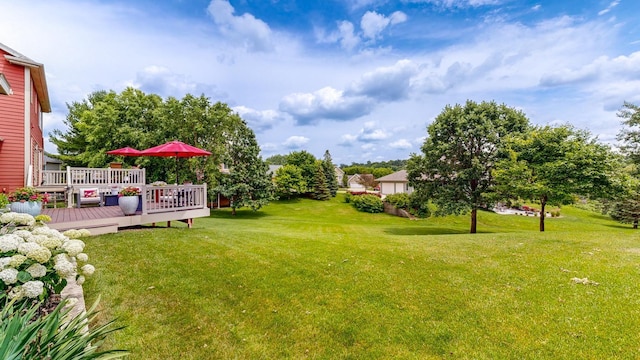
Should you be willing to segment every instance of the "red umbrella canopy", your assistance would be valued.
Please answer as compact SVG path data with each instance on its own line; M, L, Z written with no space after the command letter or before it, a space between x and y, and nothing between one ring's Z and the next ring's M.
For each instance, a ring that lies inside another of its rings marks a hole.
M184 157L207 156L211 155L211 153L207 151L184 143L180 141L174 140L161 145L157 146L141 151L139 155L144 156L173 157Z
M127 147L117 149L105 152L108 154L113 155L134 156L140 156L142 152L138 150L127 146Z

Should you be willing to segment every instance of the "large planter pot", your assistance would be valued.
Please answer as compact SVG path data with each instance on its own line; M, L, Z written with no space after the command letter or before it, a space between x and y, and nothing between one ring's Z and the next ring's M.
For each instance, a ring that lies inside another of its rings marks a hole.
M9 205L12 212L29 214L35 217L41 213L42 205L42 201L26 201L22 202L13 202Z
M122 196L118 198L118 204L122 211L123 211L124 215L134 215L138 207L139 202L139 198L136 194L136 196Z

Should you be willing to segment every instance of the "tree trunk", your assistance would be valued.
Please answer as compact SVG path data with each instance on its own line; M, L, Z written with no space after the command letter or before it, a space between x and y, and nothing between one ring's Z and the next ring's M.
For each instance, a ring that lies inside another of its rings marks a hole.
M473 208L471 212L471 223L470 234L471 232L473 234L477 232L477 209L475 208Z
M541 203L540 222L540 231L543 232L545 231L545 224L544 222L545 218L545 214L546 196L545 196L541 198Z
M637 219L633 221L633 229L638 229L638 221Z
M235 199L235 196L232 196L230 200L230 206L231 204L232 211L231 215L234 216L236 215Z

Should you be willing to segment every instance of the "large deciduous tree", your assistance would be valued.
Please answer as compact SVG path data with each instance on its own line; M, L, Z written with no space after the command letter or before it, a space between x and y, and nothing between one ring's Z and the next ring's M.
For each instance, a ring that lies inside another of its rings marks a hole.
M278 196L282 197L291 198L292 196L301 194L307 192L307 185L306 181L303 177L300 168L293 165L287 164L277 169L274 180L275 185Z
M541 232L545 230L545 205L559 205L572 203L576 195L594 196L598 197L606 195L612 188L612 176L617 163L609 148L592 139L588 131L574 129L570 126L555 127L545 126L535 127L524 133L515 134L507 139L505 149L506 157L497 163L494 173L497 184L496 191L504 197L516 197L538 201L541 207L539 227Z
M419 198L430 198L437 207L436 215L471 213L470 233L477 233L477 210L489 206L493 198L488 196L494 185L492 170L498 158L502 138L509 134L525 131L530 123L521 111L491 102L478 103L468 100L465 105L446 106L427 129L428 135L421 149L422 155L412 154L407 165L409 184L413 186Z

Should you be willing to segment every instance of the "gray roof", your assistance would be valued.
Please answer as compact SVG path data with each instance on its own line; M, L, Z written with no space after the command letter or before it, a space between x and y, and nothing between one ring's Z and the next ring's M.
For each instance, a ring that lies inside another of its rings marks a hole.
M381 182L408 182L408 175L406 170L401 170L394 173L378 178L376 181Z

